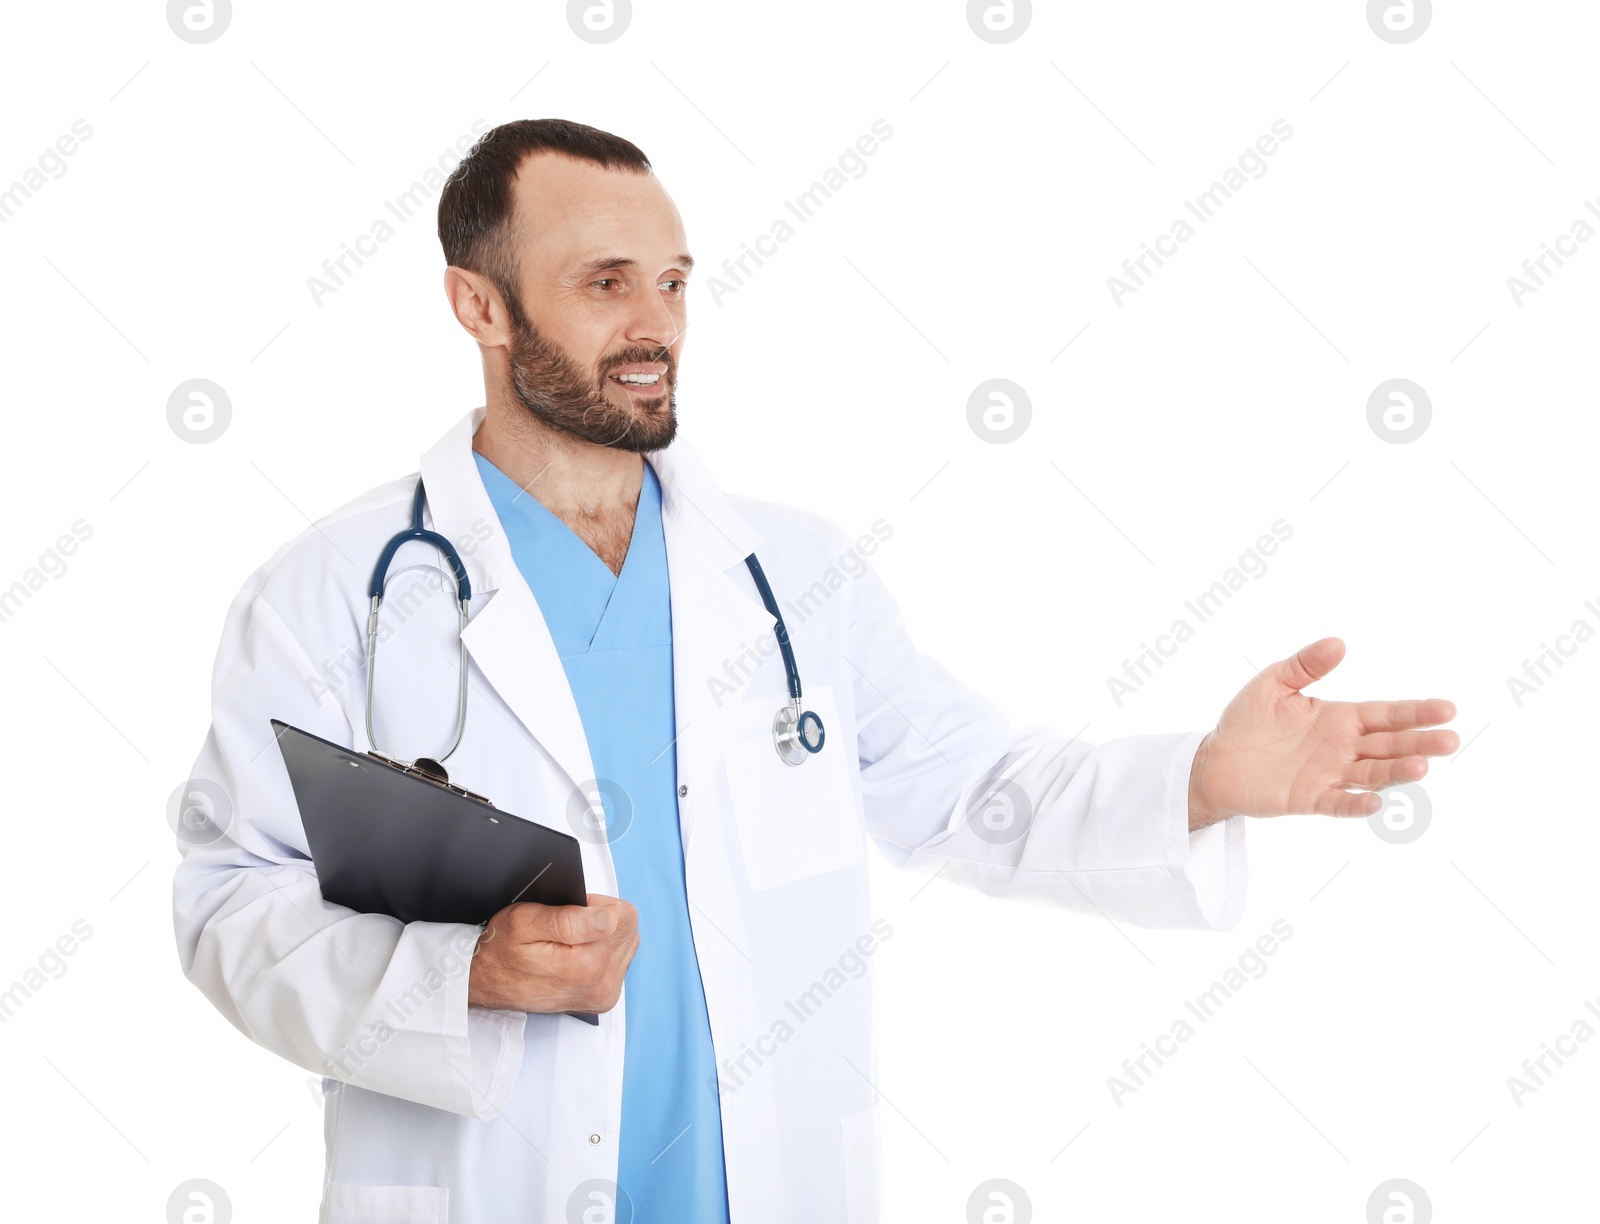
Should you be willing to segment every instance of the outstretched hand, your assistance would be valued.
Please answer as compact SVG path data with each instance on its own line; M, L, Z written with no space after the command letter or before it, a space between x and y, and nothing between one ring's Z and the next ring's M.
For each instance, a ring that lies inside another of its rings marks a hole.
M1240 691L1202 742L1192 765L1189 793L1191 831L1233 815L1266 816L1297 814L1361 817L1376 813L1383 803L1376 790L1426 776L1429 757L1453 754L1460 742L1454 730L1423 730L1454 719L1455 705L1444 699L1396 701L1336 702L1305 696L1301 690L1329 673L1345 656L1343 641L1329 636L1264 669Z

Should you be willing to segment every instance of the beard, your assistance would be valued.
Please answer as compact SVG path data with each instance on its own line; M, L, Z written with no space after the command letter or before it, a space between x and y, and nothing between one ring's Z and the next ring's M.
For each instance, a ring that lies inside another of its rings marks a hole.
M559 433L596 445L638 453L659 450L673 441L677 426L675 405L676 363L668 349L637 345L601 358L594 373L585 373L564 349L537 330L513 294L503 294L514 329L509 355L511 389L516 399L531 416ZM666 363L664 394L646 399L609 382L611 370L637 363ZM617 386L628 402L619 405L610 398L612 386Z

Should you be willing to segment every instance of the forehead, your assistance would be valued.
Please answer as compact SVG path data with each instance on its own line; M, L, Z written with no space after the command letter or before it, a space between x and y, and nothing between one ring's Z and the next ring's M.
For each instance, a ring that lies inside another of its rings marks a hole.
M687 246L681 219L669 195L654 174L609 168L556 153L540 152L523 159L513 186L521 258L538 266L553 268L590 259L602 254L631 257L641 262L670 261Z

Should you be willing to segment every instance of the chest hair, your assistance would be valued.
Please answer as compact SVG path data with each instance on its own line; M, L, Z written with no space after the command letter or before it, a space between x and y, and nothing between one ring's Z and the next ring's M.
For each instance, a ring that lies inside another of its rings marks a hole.
M574 514L561 516L566 525L600 558L615 575L620 575L630 545L635 515L631 507L627 510L595 515Z

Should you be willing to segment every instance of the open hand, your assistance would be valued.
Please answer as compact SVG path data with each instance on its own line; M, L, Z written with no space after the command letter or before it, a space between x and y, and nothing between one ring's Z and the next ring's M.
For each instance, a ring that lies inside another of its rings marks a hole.
M1264 669L1235 696L1196 753L1190 779L1190 830L1233 815L1270 816L1300 813L1347 817L1370 816L1382 807L1379 789L1426 776L1429 757L1452 754L1459 746L1459 736L1450 730L1422 730L1454 719L1456 707L1448 700L1336 702L1305 696L1300 690L1328 674L1345 656L1342 640L1329 636Z

